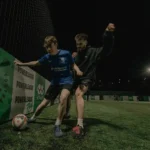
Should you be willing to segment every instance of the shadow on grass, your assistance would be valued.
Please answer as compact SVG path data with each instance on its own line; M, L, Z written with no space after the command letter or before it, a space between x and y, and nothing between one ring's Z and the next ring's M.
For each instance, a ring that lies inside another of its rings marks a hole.
M29 124L33 124L46 125L54 125L55 122L51 122L47 121L48 122L44 121L40 121L39 118L34 122L27 123Z
M89 131L92 126L101 125L105 125L111 128L113 128L117 130L124 130L127 128L120 126L119 126L115 124L113 124L110 122L105 121L100 119L92 118L84 118L84 126L86 131ZM64 132L70 132L75 125L76 125L77 121L76 119L66 119L64 120L63 120L62 124L66 126L64 130ZM56 120L57 119L43 118L37 118L37 121L32 123L33 124L49 125L54 125ZM40 120L44 120L45 121L40 121Z
M51 122L47 122L35 121L37 122L28 123L30 124L34 124L47 125L51 125L55 123Z
M27 124L35 124L48 125L54 124L54 122L49 122L53 119L50 119L46 117L47 118L38 117L35 122L31 122Z
M87 132L90 128L90 127L98 125L104 125L108 126L117 130L124 130L127 128L119 126L115 124L113 124L109 122L102 120L94 118L84 118L84 126ZM75 126L77 121L76 120L68 119L70 120L65 120L64 119L63 124L67 126L68 127L64 130L67 132L69 132L72 128L73 127Z
M49 120L53 120L49 118L43 118L39 117L36 119L43 120L48 121Z
M16 128L12 128L12 131L19 132L25 132L29 130L31 128L27 127L24 129L20 130Z

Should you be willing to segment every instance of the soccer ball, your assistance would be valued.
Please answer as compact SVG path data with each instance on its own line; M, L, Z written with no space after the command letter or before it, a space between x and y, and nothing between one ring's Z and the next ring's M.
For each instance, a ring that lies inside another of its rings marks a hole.
M26 128L27 127L27 123L28 119L24 114L19 114L15 116L14 116L12 120L12 125L14 129L18 130L22 130Z

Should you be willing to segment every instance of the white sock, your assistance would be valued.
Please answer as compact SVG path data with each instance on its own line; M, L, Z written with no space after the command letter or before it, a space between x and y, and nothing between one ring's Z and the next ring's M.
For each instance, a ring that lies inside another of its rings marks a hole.
M34 113L31 118L32 119L36 118Z
M77 125L81 126L83 129L83 119L78 118Z
M55 125L57 126L61 125L61 123L60 119L56 119Z

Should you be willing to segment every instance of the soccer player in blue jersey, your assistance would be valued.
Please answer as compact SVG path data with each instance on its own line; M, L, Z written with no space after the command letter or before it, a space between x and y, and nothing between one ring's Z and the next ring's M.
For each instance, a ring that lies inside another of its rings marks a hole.
M50 65L51 75L52 73L52 78L51 83L45 95L45 97L43 101L39 105L36 110L32 117L30 119L31 121L35 120L35 119L41 112L49 103L51 101L55 100L58 95L60 94L60 102L58 106L58 115L55 124L55 136L58 137L62 136L64 134L63 133L60 127L63 117L66 112L66 107L67 99L70 94L70 92L72 88L73 82L73 78L71 74L71 66L75 70L77 75L80 76L83 74L74 62L74 60L71 55L69 51L58 49L58 44L57 40L55 36L47 36L44 41L44 47L47 51L49 53L45 55L38 60L25 63L17 62L18 61L13 62L17 65L22 66L35 66L47 64Z

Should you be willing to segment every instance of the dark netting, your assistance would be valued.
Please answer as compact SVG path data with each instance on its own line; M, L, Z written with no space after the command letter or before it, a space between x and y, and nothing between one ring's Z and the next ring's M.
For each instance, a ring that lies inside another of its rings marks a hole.
M50 14L50 11L47 4L45 0L1 0L0 3L0 46L14 56L23 61L25 61L34 60L33 56L34 55L30 56L30 53L35 53L34 57L36 58L40 56L45 52L43 47L43 41L45 36L49 34L49 35L53 35L54 31Z

